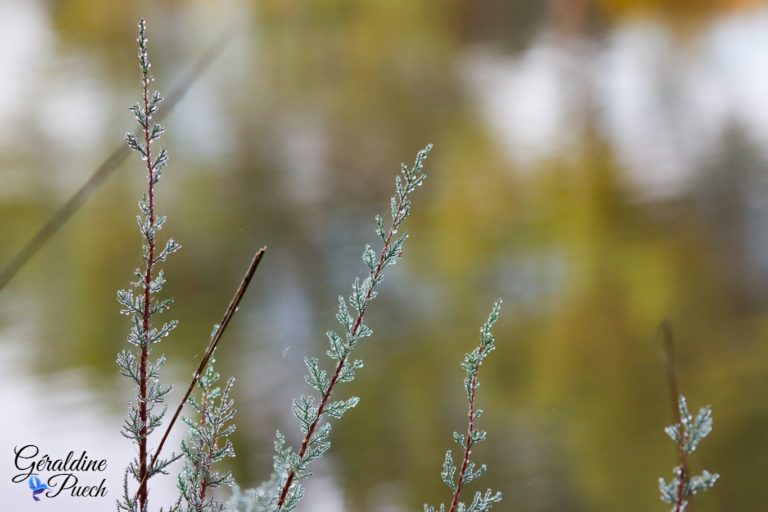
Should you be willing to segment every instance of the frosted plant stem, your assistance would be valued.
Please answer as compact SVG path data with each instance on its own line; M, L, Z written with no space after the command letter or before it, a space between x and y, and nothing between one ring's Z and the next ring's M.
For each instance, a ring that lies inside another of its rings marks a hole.
M678 447L678 458L681 464L680 468L679 477L676 494L675 512L682 512L684 504L684 490L687 484L688 475L685 467L683 464L685 460L685 451L683 447L686 442L687 444L687 437L684 432L684 430L681 425L678 429L681 436L682 442Z
M140 155L146 174L146 190L138 205L142 215L137 217L137 222L144 241L142 248L143 269L136 268L133 275L139 279L130 283L129 289L118 290L117 297L122 313L131 317L131 327L127 338L130 345L138 347L138 356L130 350L122 350L116 359L122 375L131 379L138 390L135 402L130 403L128 416L123 427L123 435L132 440L139 451L126 470L122 501L117 501L118 509L128 512L147 512L149 499L147 481L154 474L161 473L170 460L158 465L148 466L147 439L161 423L165 411L154 412L171 388L159 385L159 370L165 360L162 356L154 362L149 362L150 346L159 342L179 324L175 319L155 329L152 324L152 316L169 309L172 299L158 299L157 294L162 290L165 278L158 264L166 260L169 255L179 250L181 246L169 237L164 248L160 252L157 243L157 232L162 228L165 218L156 214L155 187L168 160L168 153L163 148L153 157L152 145L165 130L162 126L151 121L163 97L156 91L150 94L149 87L154 80L149 71L151 67L147 51L146 22L142 19L138 25L139 61L142 83L141 100L130 108L141 128L138 135L128 132L125 139L127 146ZM128 476L139 483L135 496L132 500L128 494ZM142 289L137 296L130 288Z
M441 473L442 482L452 491L452 499L448 508L449 512L489 512L493 506L502 500L502 494L488 489L483 492L477 490L469 505L460 500L464 488L484 474L487 468L484 464L478 465L470 460L473 446L486 440L486 431L476 429L476 421L483 412L476 407L476 396L479 385L479 369L485 359L495 348L495 341L491 330L500 315L501 299L497 299L487 319L480 329L480 343L470 352L464 356L461 366L465 372L464 389L468 401L467 428L464 434L453 432L453 440L461 447L463 454L460 466L456 468L451 449L446 452ZM435 507L425 503L423 512L446 512L446 505L442 503Z
M168 512L224 512L224 505L216 500L211 491L218 487L235 485L230 472L220 473L213 468L217 463L235 456L234 448L229 437L236 429L233 419L236 413L231 392L234 382L234 377L228 378L223 388L215 386L222 376L214 369L215 358L213 354L197 384L201 391L199 399L189 398L188 403L197 415L196 419L185 417L183 421L189 429L189 438L180 444L185 460L184 467L176 480L180 494L175 507ZM211 335L218 329L217 325Z
M141 345L140 362L139 417L142 424L139 440L139 475L140 483L138 494L139 510L145 510L148 498L147 479L147 366L148 359L149 344L145 343ZM147 203L149 222L149 226L155 226L154 191L155 178L152 158L150 126L149 120L152 114L149 107L149 87L151 80L148 71L148 67L143 67L143 91L142 100L144 115L147 120L143 128L143 134L146 151L147 189ZM155 260L156 237L153 231L147 241L146 263L144 277L144 294L142 318L144 335L147 340L149 336L152 299L150 291Z
M375 285L379 282L392 239L396 231L394 226L398 225L401 221L401 217L396 217L388 231L387 235L379 255L378 261L372 276L372 284L365 297L365 306L359 312L356 318L351 332L353 336L357 335L369 302L373 296ZM304 437L298 454L300 458L304 457L311 438L320 420L349 355L347 355L339 359L329 384L322 396L321 400L313 419ZM296 475L295 471L290 471L286 480L281 490L277 505L276 511L281 510L294 479ZM396 206L399 213L402 209L402 203L404 199L400 199Z
M280 431L276 432L272 476L255 490L251 496L259 512L292 512L304 495L302 480L310 476L309 465L330 449L331 423L323 420L332 418L339 419L359 402L359 397L351 397L346 400L330 400L338 384L353 382L356 370L363 367L363 361L350 359L350 353L361 340L372 335L373 331L366 325L364 318L370 304L377 296L376 286L383 280L385 268L396 264L401 257L407 233L395 236L409 214L411 206L410 195L427 180L422 168L432 146L428 145L418 152L412 167L402 163L400 172L395 178L395 193L390 199L391 224L386 229L381 215L375 215L377 237L383 243L378 255L370 244L366 244L362 255L367 271L367 277L354 279L349 297L339 296L336 318L343 329L343 337L333 331L325 332L330 345L325 354L334 361L332 371L322 370L317 357L304 358L307 369L305 380L314 391L313 395L303 395L293 400L292 408L304 436L299 446L295 449L287 445L285 437Z
M477 375L480 364L479 360L475 366L474 375L471 381L471 391L469 400L468 421L468 427L465 439L463 459L456 484L456 488L454 492L450 508L450 512L455 512L460 496L464 482L464 478L470 459L472 445L472 441L475 428L474 424L475 414L475 399L478 380Z
M707 490L714 486L719 477L718 473L712 473L706 470L702 470L701 474L692 476L683 466L680 462L695 451L699 443L711 433L713 426L712 411L709 406L702 407L694 416L689 412L687 401L683 395L678 395L679 422L664 429L665 433L676 445L678 452L678 464L673 470L673 479L668 483L661 477L658 482L661 500L672 505L670 512L682 512L686 510L693 495Z
M160 442L151 459L150 467L158 460L165 443L183 408L206 367L221 338L226 330L249 286L254 274L260 263L266 251L266 247L262 247L255 254L244 276L230 301L220 322L203 355L184 396L177 407L172 418L166 427Z

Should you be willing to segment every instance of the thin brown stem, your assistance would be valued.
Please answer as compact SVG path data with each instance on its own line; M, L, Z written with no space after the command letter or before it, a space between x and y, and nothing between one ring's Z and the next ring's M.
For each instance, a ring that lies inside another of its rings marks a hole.
M171 420L167 425L159 444L151 458L150 467L154 467L161 453L165 443L183 408L202 374L219 342L227 328L250 284L254 274L260 263L266 251L266 247L262 247L255 254L247 270L227 307L220 323L204 352L200 362L186 391L184 396L178 405ZM141 482L146 484L146 478Z
M465 438L464 451L462 463L458 476L450 508L450 512L455 512L458 505L459 499L462 489L466 472L470 459L472 444L472 439L474 432L475 406L475 398L477 386L477 375L480 363L478 362L474 370L470 386L470 390L468 417L468 426Z
M659 326L659 330L663 339L664 345L666 367L667 383L673 420L678 429L678 436L680 440L677 447L678 463L680 467L680 473L678 476L678 483L676 495L675 512L682 512L684 497L684 490L689 476L687 459L684 447L686 442L686 436L685 431L682 425L679 406L679 397L680 397L677 374L677 368L675 356L673 331L669 320L664 319ZM689 507L692 505L689 498Z

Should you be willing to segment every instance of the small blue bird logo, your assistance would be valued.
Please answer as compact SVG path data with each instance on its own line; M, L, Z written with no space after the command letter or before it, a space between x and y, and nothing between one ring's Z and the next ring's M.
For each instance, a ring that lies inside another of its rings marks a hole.
M31 475L28 482L29 487L32 491L33 495L33 499L36 501L40 501L39 495L49 488L47 485L41 482L40 478L35 475Z

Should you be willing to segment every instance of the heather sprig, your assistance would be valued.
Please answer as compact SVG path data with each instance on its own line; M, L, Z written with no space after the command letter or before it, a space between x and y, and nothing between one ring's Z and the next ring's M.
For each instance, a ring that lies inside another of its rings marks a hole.
M210 491L223 485L231 485L233 481L231 472L219 473L213 469L214 464L235 456L234 449L229 437L235 431L235 426L232 422L236 412L230 393L234 383L234 378L230 377L223 388L219 387L220 375L214 368L215 358L212 356L205 370L198 381L200 393L198 400L190 396L188 403L198 415L196 419L183 418L190 434L189 439L182 442L185 465L178 479L178 486L181 493L179 510L185 512L218 512L223 510L223 504L219 502L211 495Z
M141 140L131 133L125 135L128 148L138 153L145 166L147 189L139 204L141 214L136 218L143 241L142 252L143 267L133 271L136 278L130 288L117 291L117 299L121 307L121 313L130 317L131 323L127 340L135 348L121 350L116 360L122 374L132 380L137 387L136 399L130 402L128 415L123 424L122 434L136 444L138 455L128 466L124 478L123 498L117 502L118 509L131 512L147 512L149 500L147 482L154 475L165 472L166 467L179 457L174 455L166 459L158 459L148 464L147 439L160 424L166 410L162 406L171 387L160 384L160 369L165 361L163 355L150 362L151 347L170 334L179 322L172 320L156 327L151 320L154 316L169 309L173 299L158 299L157 295L165 283L164 273L157 267L171 254L179 250L181 246L169 237L163 249L159 248L157 236L165 221L165 217L157 216L155 208L155 187L168 160L167 152L162 148L156 155L153 151L153 145L164 131L161 125L152 123L152 117L163 99L158 92L150 92L150 86L154 79L149 71L151 66L147 51L146 24L142 18L138 26L139 64L142 77L142 100L130 108L140 126ZM134 495L128 489L129 477L137 482L138 490Z
M686 456L692 454L698 445L713 429L712 411L709 406L702 407L694 417L689 413L685 397L681 394L678 399L679 422L674 425L666 427L664 432L677 444L679 460L684 461ZM691 477L687 472L685 464L681 463L673 469L674 477L668 484L663 478L659 478L659 487L661 500L674 505L670 512L683 512L688 504L688 497L712 488L720 475L705 470L699 475Z
M470 458L473 447L486 439L486 432L477 429L476 420L482 415L482 410L476 408L477 391L479 384L478 375L480 367L485 359L495 348L495 340L490 330L498 318L502 301L498 299L494 304L488 318L480 329L480 343L475 349L465 355L461 365L466 374L464 385L468 403L468 425L465 433L454 432L453 439L463 451L460 467L456 467L451 449L446 452L441 474L442 480L452 493L452 498L448 511L453 512L488 512L494 503L499 503L502 499L501 493L488 489L483 492L477 491L468 506L460 499L463 488L483 475L487 468L485 464L477 466ZM428 504L424 505L424 512L446 512L446 505L441 503L438 509Z
M362 321L370 303L377 295L375 288L383 280L385 268L396 264L401 257L408 234L396 235L410 213L412 193L427 179L422 167L432 145L428 145L419 151L412 166L401 164L401 171L395 180L395 192L390 201L391 224L385 228L384 221L380 215L375 216L376 232L382 244L378 256L370 245L366 244L362 257L369 274L362 280L355 278L349 298L339 297L336 318L341 326L341 335L333 331L325 333L330 344L326 354L335 364L331 371L323 369L318 357L305 358L307 370L305 380L319 396L303 395L293 401L292 410L298 420L303 437L300 447L295 449L289 445L281 431L276 433L272 476L256 489L242 493L238 490L228 505L230 510L251 510L261 512L293 511L305 493L301 481L311 475L309 464L323 455L330 447L331 424L326 421L331 418L339 419L350 409L357 405L359 398L354 396L343 400L331 400L336 384L352 382L356 373L363 365L362 361L350 358L352 351L362 339L372 335L372 330Z

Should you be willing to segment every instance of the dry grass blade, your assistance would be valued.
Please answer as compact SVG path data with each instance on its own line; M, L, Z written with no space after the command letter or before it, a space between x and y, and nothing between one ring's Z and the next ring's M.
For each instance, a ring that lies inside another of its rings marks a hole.
M203 355L184 396L177 407L171 420L166 427L160 442L151 459L149 467L153 467L160 455L166 441L182 410L209 361L220 340L227 328L249 286L253 276L261 261L267 248L262 246L255 254L246 272L228 305L222 318Z

